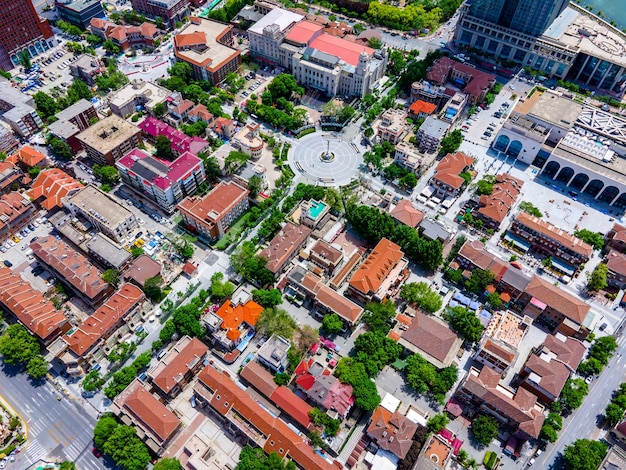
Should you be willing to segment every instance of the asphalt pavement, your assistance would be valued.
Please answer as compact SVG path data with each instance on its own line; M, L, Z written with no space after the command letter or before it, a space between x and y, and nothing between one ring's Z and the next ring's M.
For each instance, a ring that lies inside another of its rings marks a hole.
M92 470L110 468L103 459L98 459L91 453L92 447L93 429L97 420L85 411L80 401L70 399L56 390L52 384L46 380L35 383L15 368L4 365L0 369L0 394L27 423L28 431L27 443L14 462L9 462L7 470L22 470L41 460L50 462L67 460L74 462L80 470Z

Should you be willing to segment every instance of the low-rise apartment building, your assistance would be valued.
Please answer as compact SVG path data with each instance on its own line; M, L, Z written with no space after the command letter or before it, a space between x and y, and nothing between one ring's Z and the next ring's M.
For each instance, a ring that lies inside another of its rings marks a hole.
M204 359L208 351L208 347L198 339L185 336L175 344L173 348L152 367L147 373L147 375L156 391L166 399L170 399L176 397L204 366Z
M9 268L1 267L0 272L0 304L3 310L11 314L26 328L44 344L48 344L61 334L68 331L71 327L64 313L56 308L50 301L44 298L41 292Z
M233 36L233 26L197 17L190 17L190 23L185 26L178 35L174 36L174 50L175 60L188 63L192 68L193 75L196 79L209 81L213 86L222 82L228 73L236 72L241 64L241 52L235 48Z
M408 265L408 261L404 258L404 254L399 246L383 237L380 241L353 275L350 280L346 295L350 296L361 302L365 303L371 300L376 300L381 301L387 298L388 293L391 288L401 282L404 272Z
M204 408L208 407L214 416L233 433L253 441L266 452L276 452L279 456L293 460L297 465L308 470L329 470L337 468L334 464L320 455L308 444L307 440L293 430L283 421L271 414L254 399L233 380L228 372L219 370L210 365L200 373L198 382L194 387L194 394L199 405Z
M187 227L207 239L213 241L217 240L225 234L229 227L249 206L248 196L250 191L232 182L220 182L213 190L203 197L187 197L178 204L178 208Z
M10 191L11 187L15 184L21 183L24 174L20 168L13 163L5 160L6 161L0 162L0 192L4 193Z
M400 142L407 130L406 120L407 114L404 110L391 109L385 111L375 126L377 136L380 141L386 141L394 145Z
M606 256L606 265L608 270L607 275L607 281L608 285L619 289L624 289L626 286L626 254L614 250L610 250Z
M433 63L428 71L427 76L428 81L437 85L443 85L448 81L461 88L464 93L468 95L468 102L473 105L482 102L487 94L496 83L496 76L488 73L483 72L472 66L458 62L448 57L442 57Z
M76 217L81 217L87 220L98 230L117 242L120 243L138 226L138 222L133 212L120 204L111 196L92 185L88 185L63 199L63 204L66 210Z
M0 242L19 230L28 223L35 213L35 208L33 203L21 193L17 192L11 192L0 196Z
M269 243L267 247L262 250L259 255L267 260L266 268L272 272L275 276L280 274L291 261L295 254L303 247L311 233L311 229L303 225L297 225L288 221L285 225Z
M513 221L507 233L508 240L518 249L525 252L530 250L552 258L552 268L557 270L568 276L576 275L583 264L587 262L592 255L593 247L580 239L551 224L525 212L520 212Z
M114 165L116 161L142 143L141 130L137 127L116 115L112 115L103 119L86 129L76 136L87 153L90 158L96 163L103 165Z
M233 136L232 145L243 153L250 156L251 158L256 159L260 158L264 145L263 141L259 134L260 125L256 123L252 123L245 126Z
M111 292L113 288L102 279L102 272L87 260L87 258L80 254L66 243L51 236L45 236L30 242L30 247L33 251L34 255L68 285L85 301L90 305L99 305Z
M81 324L62 337L67 346L62 355L56 354L69 367L80 365L88 369L96 364L107 356L117 344L119 337L114 339L111 345L107 344L110 337L137 312L142 310L145 299L144 293L138 288L125 282L111 297Z
M501 174L496 176L496 182L493 187L493 192L488 195L481 195L479 199L479 207L476 212L476 216L483 220L485 229L498 230L501 224L514 206L520 194L521 189L523 185L523 181L508 174Z
M19 142L16 138L12 130L5 125L0 124L0 151L6 154L10 154L19 147Z
M442 139L444 138L450 128L450 124L441 120L432 115L427 117L418 130L416 136L418 143L418 147L420 151L431 154L437 152Z
M12 128L15 133L22 137L28 138L40 131L43 127L43 123L35 109L35 104L33 98L27 95L22 93L11 85L9 81L3 77L0 77L0 118Z
M465 184L465 179L459 176L473 167L474 159L462 152L446 155L437 166L433 175L429 183L436 188L434 195L442 200L447 197L455 197L459 195Z
M186 152L196 155L201 152L208 150L211 147L209 142L197 136L191 137L161 121L153 117L148 117L138 125L144 136L149 142L156 142L156 137L162 135L168 138L171 143L171 149L175 155L179 156Z
M190 10L189 11L190 0L131 0L133 10L153 19L160 18L164 20L171 28L174 28L177 21L182 21L185 17L189 16Z
M59 19L70 23L78 27L82 30L86 30L91 20L95 18L105 18L105 13L102 4L99 0L57 0L55 3L55 9Z
M96 85L96 78L102 73L106 71L106 67L101 63L100 59L89 54L83 54L69 65L70 72L73 77L83 80L88 85L92 87Z
M40 172L35 181L31 184L31 188L27 193L34 202L45 209L50 210L63 207L63 198L70 196L79 190L84 187L81 183L58 168L50 168Z
M139 149L134 149L115 164L120 173L122 181L141 194L146 196L167 212L172 214L176 209L176 204L182 201L187 196L192 196L206 177L202 160L188 152L183 153L173 161L167 161L156 158L146 152Z
M55 136L66 142L77 153L81 148L81 142L75 137L81 132L87 129L91 124L92 120L96 122L99 118L92 103L83 98L69 107L57 113L55 116L57 120L49 125L49 131Z
M108 104L111 111L119 117L125 118L136 112L138 105L144 108L150 115L154 115L154 107L160 103L166 104L168 98L172 95L171 91L152 82L139 79L133 79L130 83L115 91L107 95Z
M309 261L323 269L327 274L332 275L343 259L344 255L342 251L323 240L318 240L318 242L311 248L309 256Z

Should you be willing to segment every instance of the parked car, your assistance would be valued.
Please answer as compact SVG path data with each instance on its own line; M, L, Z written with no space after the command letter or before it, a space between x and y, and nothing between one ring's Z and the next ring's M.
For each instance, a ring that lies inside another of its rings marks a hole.
M4 260L4 265L10 268L11 267L14 265L8 260Z
M92 453L96 458L100 458L102 457L102 453L101 452L97 447L93 447L92 449Z

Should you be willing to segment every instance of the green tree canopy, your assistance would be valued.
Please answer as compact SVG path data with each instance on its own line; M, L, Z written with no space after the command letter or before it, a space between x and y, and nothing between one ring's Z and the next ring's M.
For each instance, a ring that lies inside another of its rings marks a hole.
M112 457L116 464L124 468L124 470L144 470L151 459L148 449L142 441L137 437L135 428L131 426L119 425L113 431L103 446L103 451Z
M177 458L163 458L154 465L154 470L184 470L180 462Z
M600 262L596 267L590 276L588 282L587 286L588 290L593 292L598 291L604 289L608 286L607 278L608 272L608 268L606 264Z
M74 156L74 152L69 144L57 137L53 137L48 142L51 149L53 153L63 160L70 160Z
M610 403L606 408L604 413L607 420L608 424L612 427L618 424L623 419L624 415L624 409L618 405L614 403Z
M463 141L463 135L458 128L450 133L441 140L440 149L440 154L446 155L457 151Z
M340 359L336 369L336 375L342 383L346 383L352 385L355 399L355 405L366 411L372 411L380 405L381 399L378 393L375 383L370 379L365 367L362 363L353 358L348 357Z
M479 341L482 335L484 328L474 312L462 306L456 306L454 307L449 307L444 315L444 316L449 322L452 328L468 341L474 343Z
M593 232L587 229L582 229L574 231L574 236L584 241L590 245L595 249L600 251L604 246L604 235L599 232Z
M102 274L102 279L110 285L115 288L119 285L120 279L120 272L116 269L106 269Z
M159 301L162 296L162 292L161 287L163 280L161 276L157 275L146 280L143 287L144 292L148 298L155 301Z
M404 371L409 385L419 393L424 394L429 392L438 403L444 403L447 392L452 388L458 377L458 370L454 364L443 369L439 370L432 364L424 359L420 354L413 354L406 359L406 367Z
M297 329L297 323L289 314L286 310L277 307L273 308L265 308L261 314L256 326L258 332L265 335L269 336L276 334L288 339L292 338Z
M235 470L297 470L295 465L292 461L285 460L275 452L273 452L268 455L262 449L246 446L240 451L239 460Z
M273 288L268 290L264 289L256 289L252 291L253 300L264 307L275 307L283 302L281 290Z
M385 366L390 364L398 358L403 348L394 340L378 332L367 332L358 336L354 343L354 356L356 360L364 364L369 377L375 377Z
M113 432L119 425L117 421L113 416L109 415L103 415L98 421L94 429L94 442L99 449L103 449L105 443L109 438Z
M170 161L175 160L175 155L171 147L171 140L167 136L163 135L158 135L155 140L156 156L163 159Z
M339 316L335 313L329 313L324 316L322 322L322 329L327 333L331 335L337 334L342 330L344 326L343 322Z
M47 93L41 92L43 91L39 91L33 95L37 111L43 119L47 119L55 114L59 110L57 103L54 98Z
M235 287L229 280L223 281L225 275L221 272L215 272L211 278L211 285L210 289L212 298L219 301L229 297L234 293Z
M88 101L94 96L91 90L87 84L83 80L79 79L74 79L67 91L67 96L69 104L73 104L77 102L81 99L84 99Z
M427 283L422 281L417 283L405 283L401 288L400 293L400 297L408 302L415 304L428 312L433 313L441 309L442 305L442 300L439 294L429 287Z
M428 430L432 433L437 433L446 427L449 422L448 416L444 414L435 414L428 420L426 426Z
M574 410L580 407L584 398L588 393L588 386L582 378L571 378L566 381L559 398L559 401L564 408L568 410Z
M541 218L543 215L541 211L530 202L528 201L522 201L519 205L519 209L527 213L536 217Z
M578 439L572 444L564 448L563 455L564 460L569 470L595 470L599 467L607 452L607 446L603 443L599 441L593 441L585 439Z
M473 269L470 278L466 283L466 287L470 292L482 294L487 286L493 283L495 279L495 275L491 271L482 269Z
M94 164L92 168L94 176L100 179L104 182L110 184L115 184L120 178L119 172L116 167L108 165L104 165Z
M41 354L39 354L40 346L37 340L20 324L16 323L8 326L0 338L0 353L3 357L4 362L11 365L25 366L27 374L32 378L37 379L46 375L49 366Z
M295 78L291 74L283 73L274 78L268 86L267 88L275 102L280 98L290 99L292 94L303 95L304 93L304 89L298 85Z
M499 428L498 421L494 417L486 415L481 415L472 422L471 428L472 434L479 444L487 445L491 443L491 441L497 437Z
M257 175L253 175L248 181L248 189L250 193L249 197L255 200L260 193L262 189L262 178Z

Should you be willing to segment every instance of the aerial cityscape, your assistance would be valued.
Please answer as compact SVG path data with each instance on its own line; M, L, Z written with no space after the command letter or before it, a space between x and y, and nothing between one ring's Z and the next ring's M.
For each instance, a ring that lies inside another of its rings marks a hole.
M477 469L626 470L626 30L624 6L601 0L387 0L379 2L336 0L2 0L0 10L0 470L368 470L472 470Z

